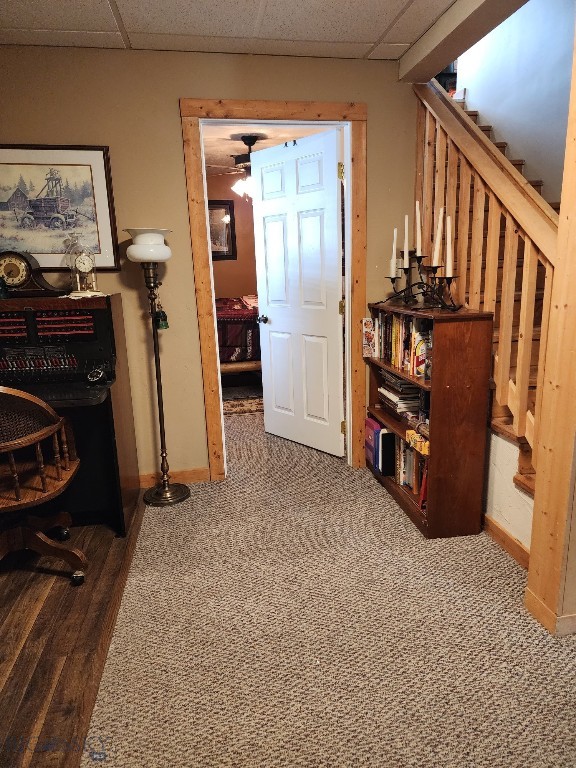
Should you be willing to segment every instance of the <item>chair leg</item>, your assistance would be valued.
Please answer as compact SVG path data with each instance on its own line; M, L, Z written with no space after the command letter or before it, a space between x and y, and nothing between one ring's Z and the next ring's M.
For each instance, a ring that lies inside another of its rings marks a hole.
M59 541L67 541L70 537L69 527L72 522L72 516L67 512L61 511L47 517L42 517L31 515L26 515L26 525L34 530L38 530L46 533L52 529L59 529L52 533L51 538L54 537Z
M85 570L88 564L87 558L80 550L74 549L68 549L63 545L51 540L41 532L32 530L24 527L21 531L23 547L34 551L43 555L54 556L64 561L75 570Z
M2 532L0 535L0 561L10 552L15 551L15 547L13 545L12 537L6 532Z

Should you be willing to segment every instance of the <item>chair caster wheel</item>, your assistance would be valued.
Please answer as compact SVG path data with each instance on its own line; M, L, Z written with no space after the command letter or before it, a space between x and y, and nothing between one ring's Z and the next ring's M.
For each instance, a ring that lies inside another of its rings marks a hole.
M51 533L51 537L58 541L62 542L70 540L70 531L68 527L62 526L56 526Z
M71 582L73 586L78 586L84 583L85 577L85 576L84 572L80 571L76 571L72 574L71 578Z

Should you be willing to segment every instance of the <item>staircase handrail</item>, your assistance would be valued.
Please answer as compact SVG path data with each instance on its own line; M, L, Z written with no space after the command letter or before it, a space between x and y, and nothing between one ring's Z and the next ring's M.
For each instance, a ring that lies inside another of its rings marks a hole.
M487 185L502 202L523 230L538 248L542 256L554 266L556 258L558 223L559 219L558 214L516 169L498 149L453 101L435 79L425 84L415 84L412 89Z

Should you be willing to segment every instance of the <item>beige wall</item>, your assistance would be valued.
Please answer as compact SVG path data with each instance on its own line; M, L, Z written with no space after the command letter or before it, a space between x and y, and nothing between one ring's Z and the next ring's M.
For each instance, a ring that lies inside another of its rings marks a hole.
M213 261L214 292L217 298L257 294L252 203L250 199L239 196L231 191L231 186L240 176L226 174L207 177L208 199L225 200L232 200L234 205L236 245L237 251L237 260Z
M415 136L415 100L409 85L397 83L397 65L388 62L166 52L0 47L0 143L109 145L119 239L126 245L125 227L160 226L173 230L168 240L174 255L164 271L161 295L170 320L170 330L161 335L167 436L171 469L187 469L207 466L204 411L179 105L180 97L365 102L368 106L368 300L377 300L387 292L386 275L393 227L401 225L403 211L412 210ZM123 294L141 474L154 471L159 464L153 390L153 369L141 269L122 258L122 272L100 277L101 289Z

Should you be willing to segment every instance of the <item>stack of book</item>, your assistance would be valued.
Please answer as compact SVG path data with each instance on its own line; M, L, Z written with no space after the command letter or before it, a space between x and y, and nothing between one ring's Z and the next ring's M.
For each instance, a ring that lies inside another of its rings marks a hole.
M418 418L420 402L420 391L419 387L385 370L381 370L381 385L378 389L379 399L384 406L398 416L407 418L412 417Z

